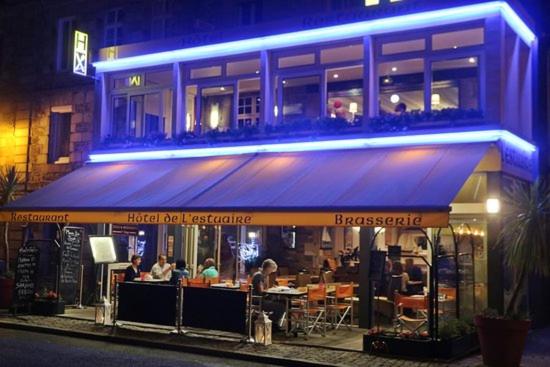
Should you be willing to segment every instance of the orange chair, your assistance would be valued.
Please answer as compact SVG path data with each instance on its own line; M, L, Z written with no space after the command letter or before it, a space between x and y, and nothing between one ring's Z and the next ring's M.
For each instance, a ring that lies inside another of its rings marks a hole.
M292 330L296 335L298 331L303 331L308 336L315 330L319 330L322 336L326 336L327 312L327 300L326 287L322 286L317 287L311 287L307 289L307 296L300 308L294 308L290 310L290 315L293 319L294 326Z
M428 313L428 300L427 296L416 297L410 296L405 296L395 291L394 299L395 329L399 329L402 333L403 327L414 333L418 333L421 328L426 325L428 321L427 317ZM416 317L411 317L404 315L404 309L411 309L416 313Z
M332 323L336 324L335 329L337 329L340 327L347 317L349 317L349 322L348 327L351 328L353 324L353 313L354 291L354 287L352 282L348 284L340 284L336 285L333 299L334 303L327 306L328 310L330 314L333 318Z
M188 279L187 284L190 287L204 288L208 288L210 285L210 283L204 280L206 279L202 277L198 277L200 278Z

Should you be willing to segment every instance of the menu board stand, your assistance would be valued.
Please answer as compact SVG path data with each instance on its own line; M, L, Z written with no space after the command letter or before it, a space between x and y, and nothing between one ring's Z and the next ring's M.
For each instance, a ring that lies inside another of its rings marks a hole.
M15 281L13 301L13 309L16 314L19 307L23 307L30 311L30 307L35 295L40 258L40 248L31 243L34 241L27 241L18 251L15 273Z
M59 292L68 304L76 305L77 297L80 305L82 301L82 268L81 264L82 260L82 247L84 236L84 228L65 226L62 232L62 243L60 256L59 287Z

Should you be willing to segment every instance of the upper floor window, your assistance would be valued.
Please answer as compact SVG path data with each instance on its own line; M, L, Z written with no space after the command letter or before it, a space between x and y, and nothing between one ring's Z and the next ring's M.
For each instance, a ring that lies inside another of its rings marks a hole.
M255 0L257 1L246 1L239 4L239 11L240 23L243 25L251 25L256 24L261 21L262 17L261 1Z
M72 45L74 36L75 24L74 17L70 17L66 18L58 19L57 33L57 58L56 62L58 71L66 71L70 69L72 64Z
M169 30L169 24L172 17L171 0L155 0L151 2L152 9L151 14L152 14L151 23L151 39L164 38L168 36Z
M122 8L114 8L116 9L111 9L107 12L105 20L104 35L104 47L115 46L119 45L123 43L123 23L124 13Z
M358 60L362 60L363 58L364 49L363 44L355 44L353 45L349 45L331 48L322 49L320 52L320 61L322 64L326 64Z
M63 159L68 160L70 153L70 140L71 118L72 112L51 112L50 115L49 134L48 147L48 163L60 163Z
M315 63L315 53L306 53L308 54L294 55L296 56L279 57L278 62L278 68L285 68L301 66L311 65Z

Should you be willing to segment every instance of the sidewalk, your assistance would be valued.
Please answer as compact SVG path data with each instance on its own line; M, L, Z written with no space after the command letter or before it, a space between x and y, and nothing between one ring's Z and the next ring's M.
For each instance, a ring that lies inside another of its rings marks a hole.
M361 352L339 350L299 345L277 344L267 347L251 344L247 344L227 339L214 338L205 336L171 335L165 330L157 330L126 326L117 328L98 326L91 321L59 317L22 316L0 315L0 327L20 329L107 341L156 348L175 350L207 355L290 366L319 366L417 367L444 366L448 364L378 357L369 355ZM473 357L451 364L455 366L481 366L480 357Z

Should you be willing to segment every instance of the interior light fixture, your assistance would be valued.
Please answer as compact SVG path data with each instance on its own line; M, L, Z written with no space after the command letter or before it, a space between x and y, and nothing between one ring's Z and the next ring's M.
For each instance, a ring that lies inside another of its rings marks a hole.
M393 94L392 96L391 94L390 101L394 104L395 104L399 103L400 99L399 95L397 94Z
M477 61L475 57L470 57L468 60L469 63L471 64L475 64Z
M495 214L499 213L501 208L500 201L498 198L490 198L486 200L486 209L487 213L491 214Z
M333 78L336 79L340 78L339 77L339 74L333 74Z
M393 72L395 72L399 69L396 67L392 67L391 70Z
M187 48L110 60L98 61L93 63L97 73L125 70L181 62L192 61L222 57L266 50L271 50L358 37L401 31L407 31L434 26L438 26L482 19L499 14L501 14L507 23L522 39L526 44L531 45L536 41L536 36L506 1L493 1L487 2L403 15L300 31L254 38Z

